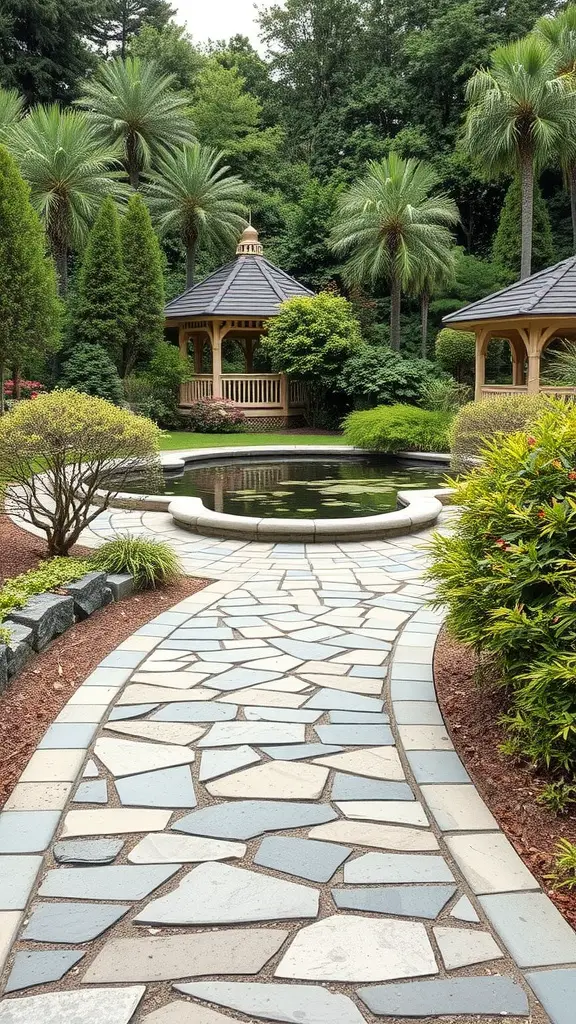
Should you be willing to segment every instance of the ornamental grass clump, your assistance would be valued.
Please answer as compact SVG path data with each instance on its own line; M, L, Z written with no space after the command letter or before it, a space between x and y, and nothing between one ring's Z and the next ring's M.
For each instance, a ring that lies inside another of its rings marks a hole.
M99 548L91 559L92 567L105 571L109 574L128 573L133 575L137 589L155 589L159 586L165 586L177 582L182 574L178 558L168 543L151 539L146 539L127 535L118 537Z
M436 588L438 603L448 607L448 627L452 635L492 660L510 699L503 721L510 735L504 749L562 773L574 772L576 761L576 405L555 399L533 423L529 431L497 436L480 452L484 464L456 485L455 503L462 509L452 536L435 535L431 545L432 565L428 573Z
M125 486L128 477L135 472L153 477L159 466L159 446L161 431L150 420L114 406L110 402L71 390L64 390L40 395L34 401L18 403L13 410L0 419L0 490L8 487L6 501L8 510L23 516L46 535L48 555L66 555L82 532ZM100 490L100 508L95 505L96 492Z

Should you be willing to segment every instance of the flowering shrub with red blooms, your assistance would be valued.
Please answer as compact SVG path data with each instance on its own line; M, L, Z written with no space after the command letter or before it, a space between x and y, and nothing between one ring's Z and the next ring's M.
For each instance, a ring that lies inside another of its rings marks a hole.
M46 391L45 385L40 382L21 379L20 384L21 399L30 398L35 398L38 394ZM14 380L6 380L4 383L4 397L9 400L14 397Z
M206 398L196 400L190 407L190 412L187 418L190 430L202 433L222 433L241 432L245 418L243 413L232 401L221 398Z
M462 508L452 536L436 536L431 546L433 560L430 572L439 600L449 608L448 626L453 636L491 657L509 696L508 710L503 720L510 733L504 748L507 752L528 757L534 763L574 774L576 762L576 403L555 400L523 431L497 437L482 450L483 464L456 484L455 502Z

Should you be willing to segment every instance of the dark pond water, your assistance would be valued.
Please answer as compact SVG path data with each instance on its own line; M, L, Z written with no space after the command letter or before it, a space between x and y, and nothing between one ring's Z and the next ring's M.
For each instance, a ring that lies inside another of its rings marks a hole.
M292 518L343 518L376 514L396 509L398 490L443 486L448 467L431 463L414 463L380 457L305 456L268 459L261 458L218 460L188 467L182 475L166 475L163 494L200 497L207 508L220 512L246 516ZM125 489L140 493L149 493L151 485L144 480L132 480Z

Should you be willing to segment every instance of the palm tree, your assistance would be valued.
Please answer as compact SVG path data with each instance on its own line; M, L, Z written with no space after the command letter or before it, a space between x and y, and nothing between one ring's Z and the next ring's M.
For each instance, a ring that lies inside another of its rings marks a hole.
M545 40L552 49L555 60L555 70L557 75L568 76L573 88L576 86L576 6L572 5L552 17L542 17L536 24L534 31L537 36ZM572 146L563 148L559 155L570 197L573 234L573 248L576 253L576 154Z
M178 232L186 249L186 285L189 289L194 283L196 261L199 245L205 242L226 248L234 244L245 225L247 186L239 177L228 173L231 168L221 164L223 154L195 143L164 157L145 189L151 211L163 233L174 229Z
M12 127L6 136L6 144L18 162L22 173L31 188L31 199L44 224L57 267L61 294L67 291L67 260L70 250L80 248L104 197L122 192L122 185L116 180L121 172L112 169L119 163L115 150L104 143L83 112L68 109L62 110L56 105L34 107L27 116Z
M432 296L443 290L454 280L456 263L454 253L450 251L446 260L443 264L438 264L428 269L424 269L422 273L416 275L413 284L413 294L420 300L421 320L421 358L426 359L428 355L428 327L430 303Z
M23 115L24 103L24 99L20 96L16 90L0 88L0 140L4 139L6 133L14 124L18 122Z
M162 74L153 62L144 62L136 57L124 60L119 58L103 63L95 77L86 83L84 96L76 102L86 110L104 138L111 144L121 144L125 166L132 188L138 188L142 172L147 170L169 150L194 140L187 97L173 89L174 76Z
M389 282L391 296L390 337L391 347L398 350L400 346L400 313L402 292L411 288L415 280L450 265L452 241L450 227L458 222L458 211L454 202L444 193L435 191L440 179L429 163L413 159L404 160L393 151L386 160L369 162L367 175L339 198L332 236L332 246L337 254L351 254L345 268L345 276L353 283L374 282L383 277Z
M490 173L520 173L522 188L522 232L521 279L530 276L531 264L534 176L538 169L548 163L560 152L572 148L571 140L576 132L576 94L572 91L570 77L556 74L556 57L545 39L533 35L500 47L493 52L490 68L477 70L468 83L467 96L470 103L466 124L466 141L470 153L480 159Z

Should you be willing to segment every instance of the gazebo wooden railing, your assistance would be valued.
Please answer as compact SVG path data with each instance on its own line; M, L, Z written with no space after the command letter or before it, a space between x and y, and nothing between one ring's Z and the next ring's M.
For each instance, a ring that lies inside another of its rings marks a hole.
M219 379L220 385L220 397L230 400L244 411L250 411L250 414L263 415L267 410L280 415L287 415L297 410L305 411L308 403L305 385L300 381L289 382L284 374L255 373L251 374L222 374ZM199 399L211 398L214 394L213 375L201 374L195 376L192 380L181 385L180 406L184 409Z
M480 398L487 398L528 394L528 389L527 385L482 385L480 391ZM540 386L539 393L556 397L576 398L576 387Z

